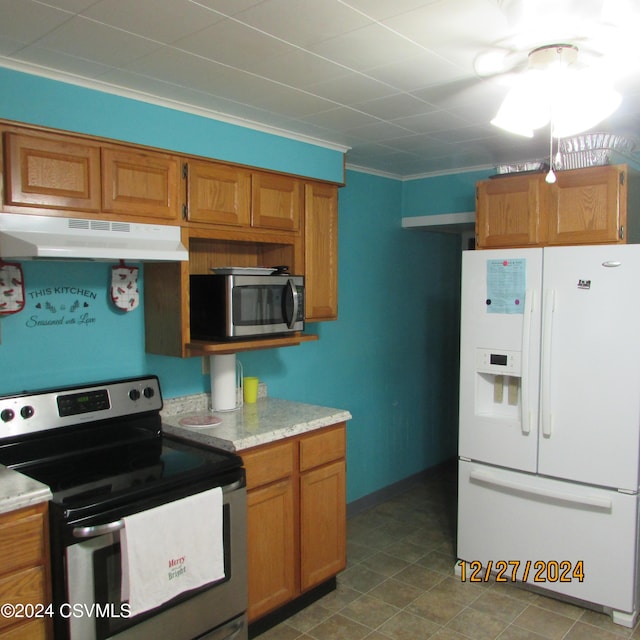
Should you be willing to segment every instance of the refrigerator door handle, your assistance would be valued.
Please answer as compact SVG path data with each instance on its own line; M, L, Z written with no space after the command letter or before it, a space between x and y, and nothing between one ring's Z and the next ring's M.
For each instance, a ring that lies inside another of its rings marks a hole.
M542 486L533 487L526 484L520 484L519 482L498 477L481 470L475 469L470 472L469 476L470 482L491 486L499 490L503 489L529 495L534 498L541 498L549 500L560 501L578 506L594 508L600 510L607 511L611 511L612 507L612 501L608 498L591 495L578 496L574 494L552 489Z
M522 353L521 370L521 431L523 435L529 435L531 431L531 419L529 397L529 367L530 339L532 315L535 310L535 290L526 290L525 295L525 305L523 323L521 355Z
M556 301L556 291L552 289L547 292L545 303L543 331L542 362L542 393L541 401L542 435L546 438L550 438L552 434L553 424L553 418L551 412L551 362L553 327L553 323Z

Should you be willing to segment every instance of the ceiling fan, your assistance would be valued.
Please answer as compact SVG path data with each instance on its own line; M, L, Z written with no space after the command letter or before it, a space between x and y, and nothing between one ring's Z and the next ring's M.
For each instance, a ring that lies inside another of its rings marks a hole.
M566 43L578 48L578 65L593 67L607 67L615 73L624 73L630 58L635 52L634 44L640 17L636 3L632 0L494 0L506 20L508 36L480 53L474 61L475 72L482 78L519 73L527 69L529 54L534 50L558 43Z
M637 16L631 21L635 9L629 0L495 0L508 21L511 32L507 38L477 56L474 63L476 73L483 78L499 78L509 89L491 124L516 134L532 138L535 131L549 125L550 153L550 170L546 180L554 182L552 152L554 138L563 138L587 131L605 119L619 107L622 97L613 86L614 79L626 70L626 61L633 50L633 25L637 27Z

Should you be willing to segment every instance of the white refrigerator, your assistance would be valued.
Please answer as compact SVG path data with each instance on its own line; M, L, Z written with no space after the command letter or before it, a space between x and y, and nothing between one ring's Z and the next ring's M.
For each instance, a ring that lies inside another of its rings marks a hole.
M640 443L640 245L595 245L591 246L473 251L463 252L461 318L459 448L458 556L463 580L517 580L610 613L616 623L629 627L634 625L638 610L638 499Z

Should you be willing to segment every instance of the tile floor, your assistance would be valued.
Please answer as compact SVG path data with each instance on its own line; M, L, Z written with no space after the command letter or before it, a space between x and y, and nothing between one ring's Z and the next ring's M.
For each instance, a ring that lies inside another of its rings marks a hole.
M640 639L640 627L630 630L613 624L608 616L542 596L508 584L462 582L454 576L456 489L455 464L413 484L403 493L350 519L348 523L348 567L338 578L338 588L302 611L259 636L259 640L600 640Z

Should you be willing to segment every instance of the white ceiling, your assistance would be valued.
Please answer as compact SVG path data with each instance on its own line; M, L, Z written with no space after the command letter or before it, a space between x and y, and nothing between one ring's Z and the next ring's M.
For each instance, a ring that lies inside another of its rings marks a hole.
M558 23L548 19L516 46L516 38L524 34L510 26L500 8L514 4L515 0L0 0L0 65L122 93L184 109L349 149L347 163L400 177L545 158L548 153L548 131L541 130L532 140L507 134L489 124L507 90L503 76L482 79L473 68L475 59L501 43L520 49L515 59L524 60L531 47L578 37L581 33L559 33L550 28ZM616 80L625 97L620 110L596 129L628 135L640 135L640 61L635 51L628 58L634 64ZM634 41L640 28L636 13L624 16L625 33L614 38L618 48ZM603 0L564 0L583 7ZM637 11L639 0L604 0L627 4ZM547 10L560 0L535 0Z

